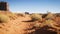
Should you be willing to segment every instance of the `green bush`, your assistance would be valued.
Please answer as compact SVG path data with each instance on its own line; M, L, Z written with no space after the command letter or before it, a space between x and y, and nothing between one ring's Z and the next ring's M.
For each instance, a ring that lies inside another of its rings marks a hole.
M9 21L9 17L5 15L1 14L0 15L0 23L4 22L8 22Z

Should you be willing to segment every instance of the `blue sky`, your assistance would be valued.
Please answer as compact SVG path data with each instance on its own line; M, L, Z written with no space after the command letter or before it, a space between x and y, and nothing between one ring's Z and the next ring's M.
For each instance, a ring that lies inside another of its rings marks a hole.
M10 11L15 12L24 12L37 13L46 13L47 11L57 13L55 12L60 13L60 0L0 0L1 1L5 1L9 3L9 7Z

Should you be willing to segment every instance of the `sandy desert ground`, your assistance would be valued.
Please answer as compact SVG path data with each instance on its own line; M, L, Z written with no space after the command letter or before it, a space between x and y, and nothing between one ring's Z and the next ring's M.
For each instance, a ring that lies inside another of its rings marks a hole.
M18 13L20 14L16 13L8 12L0 11L0 34L60 34L59 32L60 28L60 16L54 15L50 13L47 13L47 14L46 18L44 15L40 16L35 14L35 15L32 16L34 19L32 19L31 16L31 14L24 14ZM7 16L6 20L5 17L5 16ZM36 17L37 15L39 17ZM36 19L38 20L35 20L35 17ZM44 17L44 18L43 19L43 17ZM1 18L2 18L2 19L1 20ZM3 20L3 18L4 18L4 19ZM6 21L8 22L5 22Z

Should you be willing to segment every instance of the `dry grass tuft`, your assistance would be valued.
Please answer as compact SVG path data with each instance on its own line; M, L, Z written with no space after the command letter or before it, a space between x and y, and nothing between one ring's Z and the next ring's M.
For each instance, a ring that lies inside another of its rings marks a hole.
M1 14L0 15L0 23L4 22L8 22L9 21L9 17L5 15Z
M34 20L42 21L42 15L38 14L35 14L35 13L31 15L31 18Z

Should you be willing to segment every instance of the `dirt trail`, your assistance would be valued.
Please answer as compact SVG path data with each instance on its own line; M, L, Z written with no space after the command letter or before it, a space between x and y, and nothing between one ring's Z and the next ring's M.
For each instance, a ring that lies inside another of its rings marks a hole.
M31 18L27 17L18 17L18 18L14 20L10 20L8 23L4 23L0 24L0 34L28 34L26 33L31 31L29 31L25 30L33 27L31 25L30 27L31 23L25 23L21 21L31 20ZM32 31L34 31L33 29Z

